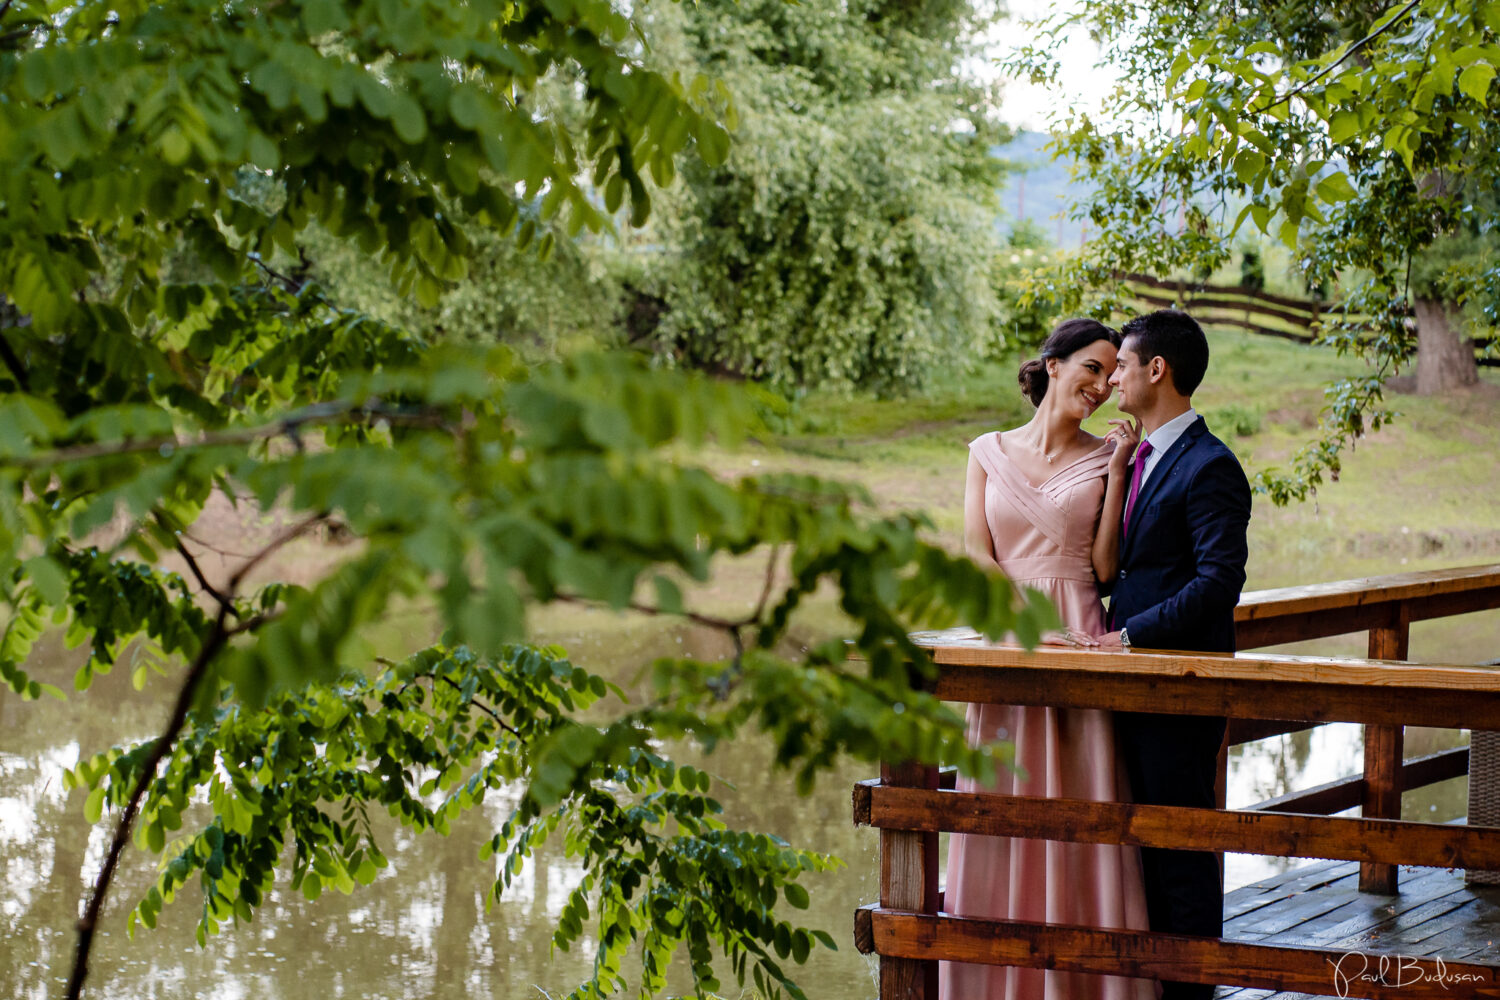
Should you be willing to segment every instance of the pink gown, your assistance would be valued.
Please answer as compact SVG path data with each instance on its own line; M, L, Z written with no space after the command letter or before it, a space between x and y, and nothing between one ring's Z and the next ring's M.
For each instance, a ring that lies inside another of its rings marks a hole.
M952 915L1144 930L1149 928L1138 849L1129 847L954 834L949 847L945 908ZM1033 487L1001 449L999 433L988 433L969 445L986 473L985 510L998 564L1013 581L1038 589L1053 601L1065 624L1097 635L1107 631L1090 555L1103 500L1112 446L1105 445L1058 472L1040 487ZM960 791L1112 801L1128 801L1128 781L1116 753L1111 713L1098 710L970 704L967 713L969 742L1011 740L1016 746L1015 762L1026 776L1002 767L996 786L980 787L970 779L959 779ZM945 1000L1155 1000L1158 991L1153 980L948 962L940 963L939 996Z

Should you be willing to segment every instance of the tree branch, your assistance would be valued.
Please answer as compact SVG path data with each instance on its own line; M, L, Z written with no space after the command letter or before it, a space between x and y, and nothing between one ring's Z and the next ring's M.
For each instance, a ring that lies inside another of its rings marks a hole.
M633 601L626 606L633 610L646 615L679 617L707 627L727 631L737 636L739 629L753 623L754 619L736 620L723 619L686 610L678 611L668 611L661 608ZM603 608L609 606L602 602L563 592L555 594L555 600L592 607Z
M176 538L176 550L184 560L204 591L210 595L221 607L228 607L229 611L238 617L238 613L233 606L233 602L210 583L193 554L187 549L181 538ZM166 530L171 530L164 522L160 511L154 511L152 517Z
M320 512L305 519L270 542L237 570L229 581L230 592L236 592L248 573L267 557L329 517L329 512Z
M244 620L228 631L226 636L231 637L250 632L281 617L281 611L274 611L254 616Z
M142 764L140 774L116 825L112 840L83 916L78 923L78 943L73 967L65 994L66 1000L78 1000L88 973L88 962L95 931L121 854L130 837L130 831L141 804L161 762L174 745L184 725L200 684L210 664L227 642L229 633L225 626L229 606L222 604L212 629L187 673L167 725Z
M776 570L782 546L779 542L773 547L768 560L763 590L751 617L751 622L759 622L769 602L774 586Z
M182 530L182 536L206 549L222 556L243 559L252 558L251 554L231 551L220 547L186 530Z
M277 616L275 612L249 618L231 629L227 624L228 616L235 612L233 598L245 576L265 558L327 517L322 512L304 520L279 536L258 552L232 576L224 592L210 588L199 572L199 580L219 600L219 611L199 652L188 669L167 725L142 763L140 774L118 821L107 853L83 916L78 923L78 944L73 967L65 994L66 1000L78 1000L88 973L88 961L96 928L121 855L141 805L161 763L174 746L184 726L202 681L212 661L224 648L231 637L252 630ZM190 554L184 553L192 568L197 566Z
M502 729L508 732L524 745L527 741L521 734L490 707L470 696L467 702L491 717ZM461 691L463 687L450 678L433 676L434 681L440 680L449 686Z
M321 403L306 407L270 424L240 430L201 434L196 439L184 441L174 437L158 437L133 441L80 445L28 456L0 459L0 466L20 468L41 468L69 462L155 451L165 448L178 449L199 448L246 444L275 437L295 435L301 427L320 426L345 419L358 419L370 422L381 420L400 425L450 430L449 423L436 413L392 410L381 406L359 406L343 403Z
M1379 36L1387 32L1403 19L1408 13L1419 5L1420 0L1410 0L1407 4L1383 25L1351 45L1337 60L1281 97L1262 107L1253 110L1248 113L1254 115L1262 114L1279 105L1289 101L1309 88Z
M297 280L272 268L264 261L259 253L252 252L246 256L269 277L281 282L293 293L299 293L305 283Z

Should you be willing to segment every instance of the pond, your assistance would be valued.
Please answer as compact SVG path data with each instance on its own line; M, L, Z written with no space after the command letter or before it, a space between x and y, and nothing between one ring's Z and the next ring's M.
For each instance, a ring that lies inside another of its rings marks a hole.
M155 876L146 856L129 851L112 899L116 904L96 946L88 997L140 1000L197 997L297 1000L313 997L466 998L560 997L589 973L588 951L553 952L550 929L581 872L560 850L547 850L495 907L485 908L494 863L478 861L478 847L502 821L512 803L496 795L456 826L449 838L385 831L391 865L370 887L308 903L282 883L251 925L229 928L202 950L194 944L195 901L187 893L165 912L158 928L126 939L121 914ZM86 887L104 853L105 831L83 825L81 795L64 792L60 774L78 759L126 736L149 736L160 719L167 685L157 684L155 699L130 690L129 671L121 669L66 702L21 703L6 691L0 702L0 996L38 1000L59 995L72 959L75 922ZM875 995L874 964L854 952L850 938L853 908L876 897L875 832L850 825L850 785L870 773L853 765L824 777L811 797L792 795L788 778L771 770L764 747L738 746L704 761L685 751L680 758L710 770L734 787L721 792L732 823L779 834L798 845L839 855L848 868L813 880L808 924L829 930L841 944L837 954L818 953L797 977L813 1000L861 1000ZM1229 776L1229 805L1238 806L1357 772L1363 759L1357 726L1336 725L1236 748ZM1251 565L1251 589L1395 571L1491 561L1494 553L1405 552L1398 541L1360 553L1300 553L1260 540ZM1414 626L1410 655L1427 661L1480 662L1500 656L1500 612ZM1465 812L1463 779L1407 794L1403 807L1409 819L1448 820ZM1262 878L1287 862L1232 854L1226 863L1231 887ZM1466 741L1459 731L1407 731L1407 755L1430 752ZM575 659L609 673L610 643L568 634ZM1362 636L1303 643L1296 651L1363 656ZM639 652L678 650L691 633L656 625ZM59 651L57 677L69 669Z

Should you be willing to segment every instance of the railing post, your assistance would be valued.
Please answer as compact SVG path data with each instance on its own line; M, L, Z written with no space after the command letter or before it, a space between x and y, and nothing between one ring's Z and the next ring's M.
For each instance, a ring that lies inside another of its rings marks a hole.
M1398 725L1365 725L1364 730L1364 789L1361 814L1367 818L1401 819L1401 772L1404 756L1404 729ZM1371 659L1404 660L1408 658L1410 612L1404 601L1396 604L1389 624L1369 630L1368 654ZM1398 866L1361 862L1358 890L1377 894L1392 895L1398 893Z
M884 908L934 914L938 911L938 834L934 832L913 832L881 829L880 834L880 904ZM937 1000L938 962L893 958L881 956L879 1000ZM882 779L886 785L936 790L939 786L939 768L915 764L882 764Z

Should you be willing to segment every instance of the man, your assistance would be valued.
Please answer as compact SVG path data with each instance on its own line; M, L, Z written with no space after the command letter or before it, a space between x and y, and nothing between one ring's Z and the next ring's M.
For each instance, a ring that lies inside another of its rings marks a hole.
M1125 506L1118 577L1113 587L1109 612L1111 632L1101 639L1101 645L1232 653L1235 648L1233 612L1245 580L1246 532L1251 509L1250 488L1239 462L1192 408L1191 397L1207 371L1208 343L1199 325L1185 313L1164 309L1124 324L1117 368L1109 382L1119 390L1118 408L1138 420L1144 437L1134 463ZM1118 713L1115 728L1137 802L1214 808L1216 760L1226 725L1222 717ZM1152 931L1213 936L1222 934L1222 878L1215 853L1143 849L1141 857ZM1209 1000L1214 986L1168 982L1161 1000Z

